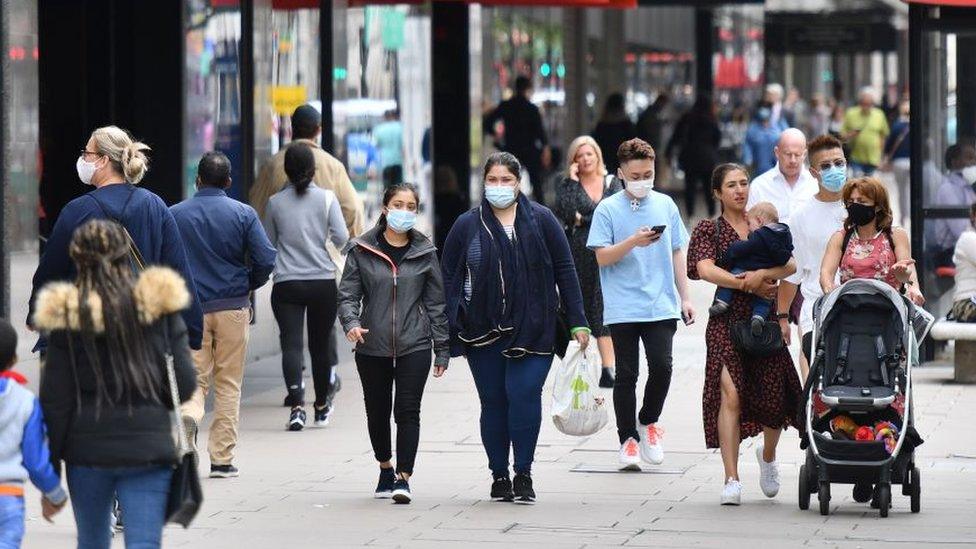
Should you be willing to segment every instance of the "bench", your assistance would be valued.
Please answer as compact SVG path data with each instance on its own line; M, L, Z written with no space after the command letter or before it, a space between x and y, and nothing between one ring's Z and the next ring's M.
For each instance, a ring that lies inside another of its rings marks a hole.
M947 341L955 340L954 374L954 381L961 383L976 383L976 323L964 323L941 320L934 324L930 333L930 337L935 340Z

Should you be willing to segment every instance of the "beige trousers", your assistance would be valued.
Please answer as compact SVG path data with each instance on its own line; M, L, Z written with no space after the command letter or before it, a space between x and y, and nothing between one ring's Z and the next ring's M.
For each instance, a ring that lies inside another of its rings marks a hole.
M191 399L182 405L182 414L191 417L199 426L205 413L205 399L211 387L214 391L214 401L213 420L209 432L208 450L212 466L232 464L238 439L239 414L244 367L249 336L250 308L241 308L204 314L204 326L201 350L192 352L197 372L198 387Z

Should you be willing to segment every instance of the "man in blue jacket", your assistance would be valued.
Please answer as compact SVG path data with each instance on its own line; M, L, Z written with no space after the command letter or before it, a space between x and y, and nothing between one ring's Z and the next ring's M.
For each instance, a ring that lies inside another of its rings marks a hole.
M211 463L211 477L238 477L238 470L233 464L234 450L237 443L241 389L249 335L250 309L249 293L265 284L275 265L276 251L269 240L254 209L226 195L225 190L231 186L230 162L224 154L216 151L204 154L198 165L197 192L195 196L172 207L172 212L184 242L204 313L202 349L193 353L198 375L198 387L193 398L183 406L184 423L191 439L195 439L199 424L204 415L204 403L212 378L215 395L214 418L211 426L208 447Z

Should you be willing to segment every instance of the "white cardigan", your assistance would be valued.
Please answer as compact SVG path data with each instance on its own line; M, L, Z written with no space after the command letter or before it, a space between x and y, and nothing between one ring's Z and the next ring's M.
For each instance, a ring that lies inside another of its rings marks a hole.
M970 299L976 296L976 231L970 229L963 233L957 241L953 259L956 266L954 302Z

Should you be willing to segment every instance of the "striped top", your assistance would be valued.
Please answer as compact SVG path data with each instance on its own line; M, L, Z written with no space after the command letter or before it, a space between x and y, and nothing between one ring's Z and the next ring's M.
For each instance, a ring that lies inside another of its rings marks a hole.
M472 291L472 268L479 266L481 258L481 253L480 238L475 238L471 243L468 249L466 261L468 266L463 289L466 302L470 302ZM503 225L503 229L510 240L514 240L515 229L514 225Z

